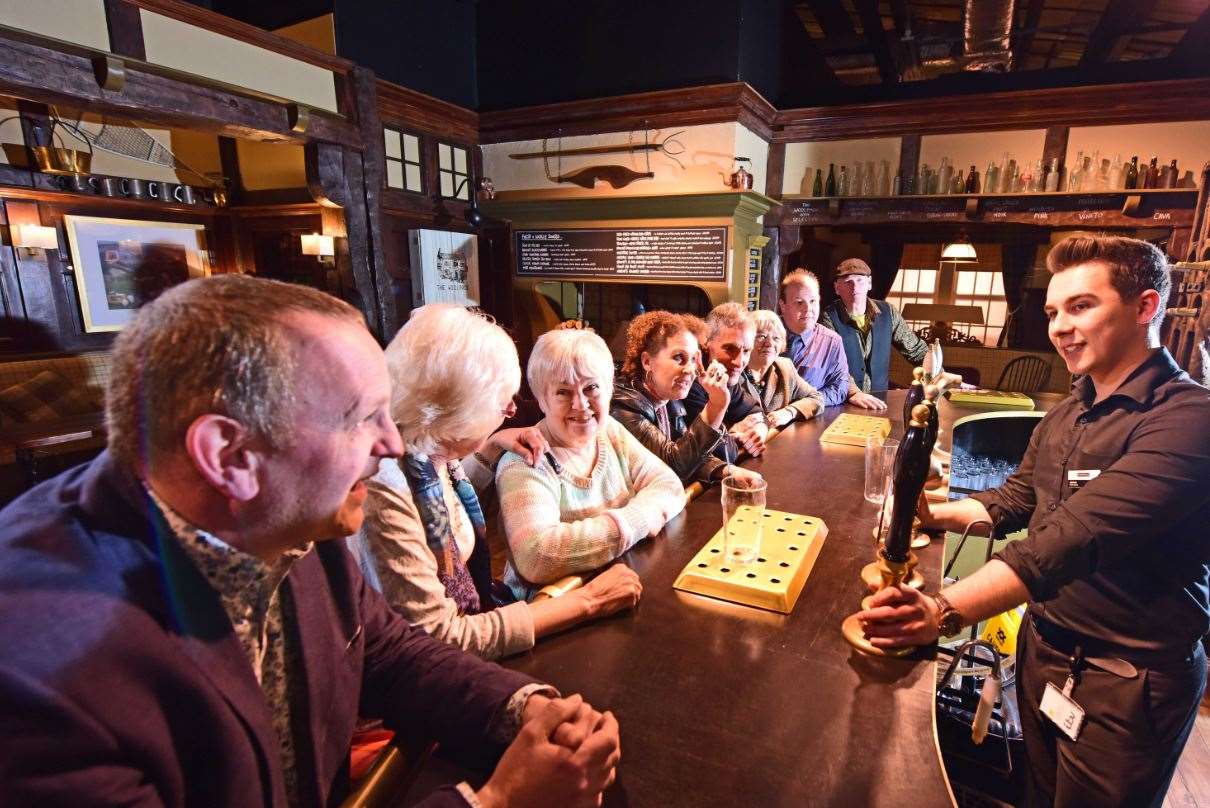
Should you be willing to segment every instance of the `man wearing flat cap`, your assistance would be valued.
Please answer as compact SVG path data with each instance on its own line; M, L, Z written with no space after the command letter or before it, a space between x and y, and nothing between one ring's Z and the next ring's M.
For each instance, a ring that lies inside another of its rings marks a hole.
M872 270L866 262L858 258L847 258L836 267L833 286L839 298L821 313L820 323L841 335L850 374L849 403L868 409L885 409L885 403L869 393L887 391L889 384L890 348L892 344L912 366L921 364L927 352L927 344L914 333L894 306L885 301L868 298L872 283Z

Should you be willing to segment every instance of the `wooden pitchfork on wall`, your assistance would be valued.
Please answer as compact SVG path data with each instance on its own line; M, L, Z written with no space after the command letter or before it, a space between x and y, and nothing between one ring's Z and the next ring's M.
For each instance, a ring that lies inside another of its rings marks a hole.
M560 148L553 151L547 149L548 139L544 138L542 152L516 153L508 155L513 159L543 159L546 177L553 182L575 184L591 190L599 179L618 189L638 179L655 177L650 166L650 153L659 150L683 168L676 156L684 152L684 145L674 139L685 130L674 133L657 142L648 141L648 132L644 129L644 142L640 144L633 143L587 147L565 150L561 148L561 134L558 139ZM642 152L646 158L647 172L637 172L623 165L602 165L590 166L565 174L561 171L561 157L566 156L576 156ZM549 162L550 157L556 157L556 171L552 174Z

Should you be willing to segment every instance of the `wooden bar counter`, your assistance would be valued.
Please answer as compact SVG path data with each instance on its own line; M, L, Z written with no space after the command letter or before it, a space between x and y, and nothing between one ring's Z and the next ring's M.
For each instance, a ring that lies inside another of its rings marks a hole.
M617 783L606 795L606 806L946 806L954 804L936 742L933 717L935 666L932 648L902 659L865 657L852 649L841 636L841 620L858 609L864 593L858 572L875 557L872 536L877 508L863 499L863 447L819 443L820 434L840 412L870 413L849 407L832 407L816 420L791 427L772 440L764 456L744 463L768 479L767 508L821 517L830 529L818 559L791 615L783 615L673 590L675 577L723 523L717 485L696 499L656 539L643 542L623 557L642 577L644 591L638 609L540 641L534 652L507 660L503 664L553 684L565 693L581 692L596 708L612 710L620 721L623 756ZM937 590L943 558L942 542L918 551L926 591ZM409 796L417 799L432 785L466 776L434 759ZM949 424L975 411L941 400L942 447L949 447ZM892 437L901 437L903 390L888 393Z

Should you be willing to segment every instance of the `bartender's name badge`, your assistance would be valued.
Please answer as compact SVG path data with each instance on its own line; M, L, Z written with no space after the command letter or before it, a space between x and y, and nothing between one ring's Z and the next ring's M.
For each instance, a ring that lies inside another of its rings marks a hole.
M1079 489L1092 480L1099 476L1102 470L1097 469L1091 469L1085 470L1073 469L1068 471L1067 478L1069 488Z
M1051 682L1046 683L1044 692L1040 705L1040 712L1071 740L1076 741L1084 722L1085 713L1082 707L1070 697L1071 679L1062 691Z

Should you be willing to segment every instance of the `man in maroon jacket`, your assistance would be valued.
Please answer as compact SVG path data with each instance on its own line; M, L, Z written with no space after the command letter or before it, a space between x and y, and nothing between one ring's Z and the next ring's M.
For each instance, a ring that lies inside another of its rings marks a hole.
M466 782L431 795L426 805L592 805L612 779L619 754L617 723L579 700L464 654L407 625L364 581L338 539L358 529L366 484L381 458L400 454L400 439L388 413L390 386L383 355L353 308L313 289L239 276L224 276L184 283L143 307L115 344L107 411L110 447L100 457L32 490L0 512L0 801L7 805L317 806L338 803L346 790L349 743L357 716L381 718L404 739L434 739L462 761L487 767L504 751L496 770L477 793Z

